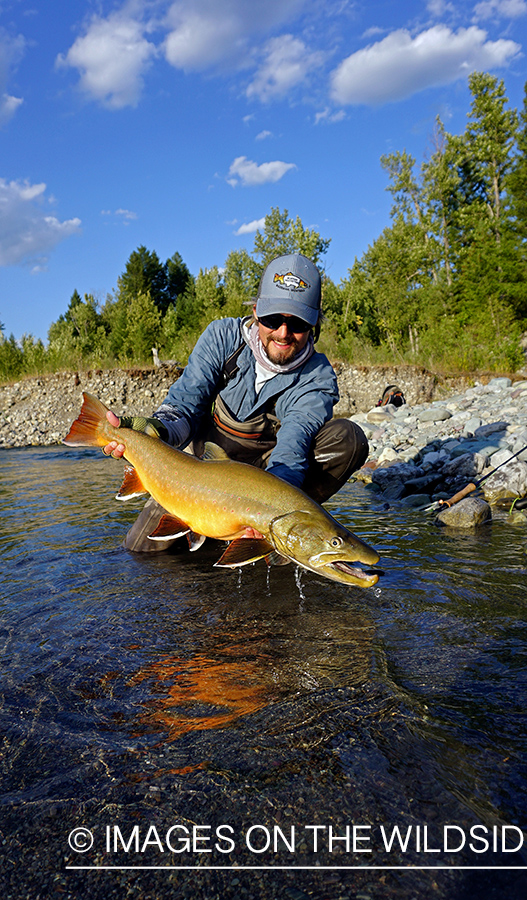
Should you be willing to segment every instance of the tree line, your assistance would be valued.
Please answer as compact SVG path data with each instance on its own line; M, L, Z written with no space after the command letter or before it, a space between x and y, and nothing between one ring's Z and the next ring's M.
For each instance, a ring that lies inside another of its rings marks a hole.
M449 134L439 117L434 128L431 151L420 165L404 150L381 157L393 201L390 223L338 284L323 275L324 325L319 345L330 357L358 363L416 363L436 371L513 371L524 363L520 339L527 326L527 95L520 113L509 106L503 82L488 73L473 73L469 79L471 105L463 135ZM66 312L50 325L47 345L27 334L18 343L13 336L0 338L0 377L6 380L25 374L80 368L145 365L152 362L152 347L158 347L160 358L170 358L184 364L202 329L214 318L248 314L264 267L274 256L300 251L321 267L331 241L275 207L255 235L253 250L231 250L222 268L201 269L194 277L177 251L164 264L155 252L141 246L131 254L115 288L102 304L89 294L73 293Z

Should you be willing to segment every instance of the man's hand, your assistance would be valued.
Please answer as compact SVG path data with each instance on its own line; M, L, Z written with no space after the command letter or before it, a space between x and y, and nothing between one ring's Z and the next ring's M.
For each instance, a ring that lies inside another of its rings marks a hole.
M168 432L162 422L153 418L146 418L138 416L134 417L130 416L117 417L111 410L107 410L106 418L113 427L129 428L136 431L144 433L162 440L167 440L168 436ZM117 459L123 457L125 450L125 445L116 441L112 441L103 447L103 454L112 456Z

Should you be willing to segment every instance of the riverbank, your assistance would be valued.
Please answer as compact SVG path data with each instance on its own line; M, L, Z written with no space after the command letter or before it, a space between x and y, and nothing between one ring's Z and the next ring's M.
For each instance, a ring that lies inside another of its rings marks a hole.
M439 499L450 497L471 482L486 479L481 490L490 505L507 499L510 507L514 498L522 498L527 495L527 380L513 383L510 378L494 378L485 384L480 382L460 393L426 404L405 405L398 408L390 405L351 417L365 430L370 446L370 455L366 466L354 476L369 485L387 501L418 507ZM464 501L468 508L467 525L478 524L480 514L484 516L482 522L490 518L490 509L470 506ZM489 472L505 463L493 476Z
M68 372L24 379L9 385L0 386L0 447L44 446L60 443L80 408L82 391L87 391L94 394L119 414L150 414L159 406L180 370L176 368L152 368L145 369L114 370L93 370L85 372ZM397 384L403 391L409 406L433 402L468 389L473 383L472 379L461 377L442 378L421 368L404 366L384 367L354 367L335 362L341 400L335 410L336 415L348 416L364 413L374 407L387 384Z

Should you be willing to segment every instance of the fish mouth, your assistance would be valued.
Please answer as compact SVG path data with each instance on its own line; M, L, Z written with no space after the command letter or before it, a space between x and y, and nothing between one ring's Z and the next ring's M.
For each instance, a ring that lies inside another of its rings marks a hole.
M376 551L366 545L362 545L358 552L350 553L351 558L346 559L338 556L334 551L324 551L310 558L309 565L313 571L317 572L332 580L345 584L354 585L361 587L370 587L377 584L381 571L369 568L379 561L379 556ZM361 568L360 564L367 566L366 570Z
M327 577L346 583L355 584L362 587L369 587L375 585L378 581L379 577L379 573L374 571L365 571L358 566L352 564L344 560L336 560L326 563L322 568L326 571Z

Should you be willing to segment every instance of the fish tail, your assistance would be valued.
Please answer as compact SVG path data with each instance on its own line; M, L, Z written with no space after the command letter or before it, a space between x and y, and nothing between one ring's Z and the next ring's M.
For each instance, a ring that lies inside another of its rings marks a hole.
M63 443L72 446L104 446L110 438L104 433L110 426L106 418L107 407L97 398L89 393L83 392L83 403L79 416L73 423Z

